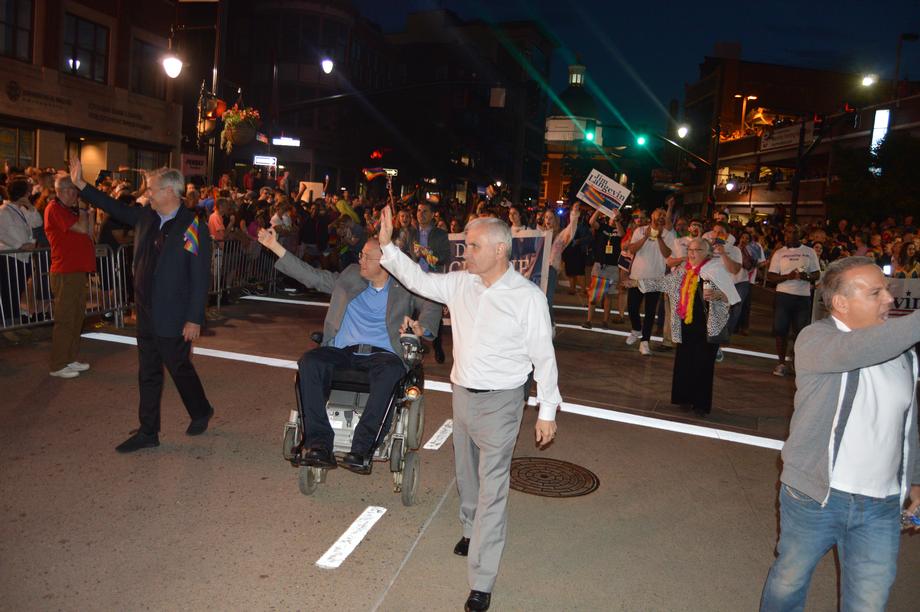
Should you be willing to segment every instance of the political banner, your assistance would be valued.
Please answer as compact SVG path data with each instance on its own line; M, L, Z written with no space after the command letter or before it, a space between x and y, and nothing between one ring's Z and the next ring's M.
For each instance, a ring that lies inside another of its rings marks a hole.
M512 240L511 263L517 271L540 287L543 292L547 292L552 235L551 231L533 230L524 230L514 234ZM451 245L450 259L448 265L448 272L467 269L464 254L466 245L464 233L449 234Z
M901 279L893 278L889 280L889 290L894 299L890 312L890 316L903 316L911 314L920 308L920 279L915 278Z
M614 217L614 210L618 210L626 201L630 194L630 190L623 186L613 179L593 169L577 193L576 198L612 218Z

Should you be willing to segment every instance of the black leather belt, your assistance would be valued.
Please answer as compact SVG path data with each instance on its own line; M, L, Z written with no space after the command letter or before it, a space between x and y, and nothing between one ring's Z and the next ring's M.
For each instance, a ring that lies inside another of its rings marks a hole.
M486 389L481 389L465 388L468 392L476 394L487 393L496 391L498 390Z
M343 348L348 352L360 355L366 355L383 352L391 352L386 349L377 347L367 344L358 344L352 345Z

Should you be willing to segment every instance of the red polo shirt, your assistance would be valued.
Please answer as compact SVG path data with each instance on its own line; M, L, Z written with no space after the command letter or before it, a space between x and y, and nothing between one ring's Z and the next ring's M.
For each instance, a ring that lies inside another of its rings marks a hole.
M47 205L44 215L44 223L45 231L51 247L51 272L59 274L82 272L92 273L96 271L95 249L91 236L69 230L78 220L78 214L63 205L55 198Z

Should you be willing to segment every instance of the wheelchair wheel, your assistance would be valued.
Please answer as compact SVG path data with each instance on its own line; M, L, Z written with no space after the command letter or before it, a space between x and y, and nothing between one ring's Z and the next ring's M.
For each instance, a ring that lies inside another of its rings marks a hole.
M316 491L318 484L321 480L319 473L320 469L308 466L301 466L299 469L299 478L298 483L300 491L303 495L310 496Z
M424 398L420 397L410 404L408 411L408 420L406 432L406 444L408 449L417 450L422 443L422 439L424 431Z
M404 506L411 506L415 504L419 473L420 464L418 452L410 451L406 453L402 476L401 498Z
M294 449L297 443L297 427L286 424L284 429L283 440L283 455L284 459L289 461L294 458Z
M403 448L403 440L394 438L390 453L390 468L391 472L399 472L401 471Z

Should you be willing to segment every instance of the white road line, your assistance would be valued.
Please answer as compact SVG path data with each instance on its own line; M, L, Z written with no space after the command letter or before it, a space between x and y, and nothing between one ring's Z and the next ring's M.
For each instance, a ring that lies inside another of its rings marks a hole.
M598 328L586 329L579 325L573 324L557 323L556 328L562 328L573 329L586 332L607 334L625 337L630 335L628 332L617 330ZM760 352L722 346L723 352L775 360L777 356ZM663 338L659 336L651 336L651 340L659 343L663 341Z
M258 296L245 296L241 299L293 304L328 307L329 303ZM580 325L572 324L557 323L557 327L573 329L586 332L601 333L623 336L628 336L630 333L617 330L597 329L584 329ZM742 349L727 347L722 347L723 352L775 360L775 355ZM554 309L587 311L587 307L562 305L554 305ZM661 342L662 338L654 335L651 339L657 342ZM619 314L618 310L611 310L612 313Z
M435 433L423 447L425 450L438 450L450 436L452 433L452 419L448 419L444 423Z
M784 443L780 440L745 434L714 428L678 422L640 415L563 402L561 411L574 414L645 427L710 438L777 450L781 450Z
M637 425L691 435L780 450L784 442L775 439L739 433L721 429L681 423L665 419L632 414L609 409L564 402L561 411L600 419ZM296 362L284 359L194 347L195 354L290 369L297 369ZM85 338L131 345L136 345L136 338L112 334L91 332L82 335ZM452 384L442 381L425 380L425 390L452 393ZM536 398L530 396L528 405L536 405ZM611 329L604 332L613 333Z
M246 300L292 304L328 307L329 303L325 302L321 302L281 298L276 298L264 296L244 296L240 299Z
M297 370L297 361L270 357L225 351L200 347L193 347L193 353L200 355L265 365L276 367ZM137 345L136 338L114 334L92 332L81 335L85 338L132 345Z
M388 510L378 506L369 506L362 513L327 551L321 557L315 564L324 569L337 569L355 549L374 525L383 515Z

